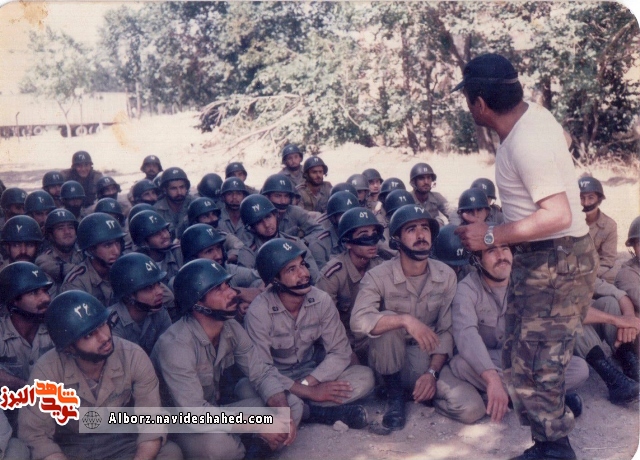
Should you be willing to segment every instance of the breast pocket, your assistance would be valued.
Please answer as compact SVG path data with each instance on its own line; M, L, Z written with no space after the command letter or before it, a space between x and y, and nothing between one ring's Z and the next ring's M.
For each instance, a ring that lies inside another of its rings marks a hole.
M387 310L396 312L400 314L410 314L412 309L411 308L411 297L407 294L390 294L385 300L385 309Z
M274 336L272 339L271 349L271 353L274 358L280 358L282 359L287 358L295 354L295 346L294 348L295 341L294 336L290 334L285 335Z

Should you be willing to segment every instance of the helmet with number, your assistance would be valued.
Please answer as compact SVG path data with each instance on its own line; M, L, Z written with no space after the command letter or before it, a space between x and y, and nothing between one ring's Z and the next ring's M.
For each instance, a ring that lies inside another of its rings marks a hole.
M496 193L496 189L494 183L490 179L486 178L478 178L471 183L471 188L478 188L483 190L488 198L497 199Z
M185 180L187 191L190 187L190 182L185 172L181 168L175 167L170 167L162 173L160 181L160 187L164 189L170 181L179 180Z
M203 176L197 187L197 191L201 196L211 198L218 198L220 194L221 189L223 182L222 178L218 174L210 173Z
M602 200L606 198L604 194L602 185L600 181L594 178L589 176L584 176L586 177L581 177L578 181L580 192L581 194L586 193L595 193L599 195Z
M300 155L301 159L303 158L303 154L300 148L295 144L287 144L283 149L281 153L282 160L283 164L285 160L288 155L292 154L297 153Z
M635 239L640 239L640 215L634 219L630 225L628 233L628 238L625 244L628 247L632 246Z
M410 173L410 182L413 182L415 178L420 176L427 175L431 176L434 182L437 178L437 177L431 166L425 163L418 163L411 168Z
M115 199L109 198L102 198L95 204L94 212L98 212L116 215L121 226L124 225L125 217L121 206Z
M48 214L45 223L45 232L49 232L53 229L55 225L62 223L70 222L74 224L76 231L78 227L78 222L74 215L69 211L63 208L55 209Z
M357 207L347 210L340 219L338 227L338 234L340 241L347 241L349 234L358 228L371 225L375 226L378 234L378 238L374 244L376 244L381 238L385 228L379 223L372 211L362 207Z
M112 185L116 186L117 193L121 193L121 187L112 177L108 176L103 176L97 181L96 185L96 189L98 197L104 197L103 190Z
M212 198L199 197L191 202L188 207L187 213L189 224L190 226L197 222L198 217L209 212L214 212L219 218L221 211Z
M256 267L261 278L266 285L272 282L278 275L280 271L291 261L299 256L306 257L306 250L302 248L299 244L293 241L281 238L276 238L267 242L260 247L256 255Z
M441 228L439 233L433 244L433 254L434 258L451 266L460 266L468 264L470 259L471 253L465 249L458 235L457 236L454 232L457 226L453 224L447 224Z
M93 165L92 159L89 153L85 151L78 151L73 154L72 159L72 164L73 166L81 164L89 164Z
M380 174L376 169L371 168L364 170L362 173L365 177L367 180L367 182L369 182L376 179L380 180L382 182L383 180Z
M31 217L24 215L19 215L9 218L2 228L0 234L2 242L42 242L43 236L39 224Z
M232 177L234 177L234 173L237 172L242 172L246 175L249 175L248 174L245 168L241 162L232 162L227 165L225 169L225 177L226 179Z
M209 225L205 224L194 224L185 230L180 241L180 245L185 262L196 259L198 254L205 249L218 244L224 243L226 238L223 234L217 231Z
M367 178L362 174L353 174L347 179L347 183L351 184L357 191L367 191L369 190Z
M262 195L253 194L243 199L240 205L240 216L242 221L246 227L250 227L259 222L272 213L276 212L276 209L274 205L269 199Z
M134 205L129 212L127 219L130 226L130 223L134 216L143 211L155 211L155 208L151 205L147 203L141 203Z
M3 191L0 197L0 206L4 209L8 208L11 205L24 205L27 197L27 193L23 189L15 187L10 187Z
M65 200L80 199L85 199L85 193L84 189L80 183L76 181L70 180L63 183L60 194L61 199Z
M221 285L233 277L220 265L214 261L203 259L198 259L187 263L180 269L174 280L174 285L175 299L178 307L183 314L188 312L211 290Z
M406 190L406 187L403 181L398 178L393 177L385 179L382 183L380 190L378 199L383 202L388 194L392 191L397 189Z
M471 210L489 208L489 205L487 197L485 193L482 189L478 188L471 188L462 192L459 198L458 203L458 212L462 212Z
M134 244L140 247L147 247L146 239L151 236L169 227L169 225L164 218L154 211L142 211L137 214L130 220L129 227L130 235Z
M270 193L277 192L288 193L293 198L295 192L293 184L289 178L286 175L278 173L270 176L265 181L261 191L261 195L267 195Z
M134 202L142 202L142 196L145 192L150 191L154 191L158 192L157 186L151 181L147 179L143 179L135 183L131 189L131 192Z
M235 177L230 177L224 181L221 188L220 195L223 196L229 192L238 191L244 194L245 196L249 194L243 181Z
M102 243L114 240L121 240L126 234L121 227L118 221L108 214L97 212L84 217L78 226L77 233L77 239L78 247L83 251Z
M58 171L49 171L43 175L42 182L43 188L57 185L61 185L65 182L62 174Z
M151 155L147 155L143 160L140 170L142 171L143 167L147 164L154 164L158 165L159 169L159 171L163 171L163 169L160 160L157 156Z
M354 195L355 196L357 196L357 191L355 187L349 183L345 182L343 182L335 185L331 188L330 192L330 196L332 196L337 193L340 192L348 192Z
M89 334L105 323L110 315L106 307L93 296L83 291L71 290L58 295L51 303L45 314L45 322L50 336L57 350L61 352L81 338Z
M386 197L384 203L384 207L386 214L389 218L394 214L396 210L402 206L409 204L415 204L415 200L412 194L405 190L401 189L397 189L391 191Z
M392 238L398 236L402 227L408 223L419 220L427 219L430 227L432 245L435 240L439 232L439 225L437 221L431 217L430 213L419 206L409 204L398 208L391 218L389 225L389 234Z
M358 207L359 203L356 195L350 192L346 191L340 191L330 196L327 205L327 209L326 213L328 217L333 216L337 214L344 213L350 209Z
M25 213L28 214L35 212L40 212L44 211L49 212L56 208L54 200L50 194L42 190L36 190L36 191L29 193L24 201Z
M33 263L22 261L18 261L5 266L0 272L0 302L7 305L14 299L21 295L44 287L49 289L53 284L42 269Z
M328 171L328 167L327 166L321 158L317 156L311 156L304 162L303 167L303 173L305 173L310 169L317 166L322 166L324 174L325 175L327 175Z
M136 292L146 287L161 281L166 277L166 273L148 256L140 253L129 253L121 257L112 265L109 276L115 299L119 300Z

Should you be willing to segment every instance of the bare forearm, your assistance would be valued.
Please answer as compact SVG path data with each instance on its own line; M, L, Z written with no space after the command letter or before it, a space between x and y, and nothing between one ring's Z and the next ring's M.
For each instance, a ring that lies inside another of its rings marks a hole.
M446 361L447 355L443 354L435 354L431 356L430 366L428 366L437 372L440 372L444 365Z
M408 315L398 314L396 315L386 315L380 318L370 333L372 335L380 335L386 332L401 328L406 328L406 320Z

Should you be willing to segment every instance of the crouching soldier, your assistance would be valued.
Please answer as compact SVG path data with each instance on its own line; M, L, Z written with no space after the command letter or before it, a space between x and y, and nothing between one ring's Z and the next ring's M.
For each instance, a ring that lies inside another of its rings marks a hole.
M370 368L358 365L350 365L352 352L344 327L341 323L338 312L328 294L312 286L310 274L305 261L306 250L296 243L286 239L276 238L264 244L258 252L256 262L258 271L266 285L272 285L252 302L245 318L245 327L255 346L260 360L277 368L281 385L291 393L305 400L305 420L309 422L332 424L340 420L352 428L362 428L367 426L367 414L363 406L349 404L367 395L373 389L374 379Z
M258 436L242 439L236 435L224 433L208 433L178 434L176 438L187 458L210 459L233 459L265 457L273 450L292 443L296 435L296 427L302 415L302 403L296 396L285 394L283 385L278 380L276 370L260 360L251 341L242 327L233 319L236 314L236 293L229 285L230 275L217 263L209 260L199 259L185 264L175 278L176 301L184 316L170 327L155 345L151 357L166 388L167 403L176 407L215 407L220 405L220 381L222 373L228 368L236 364L249 381L241 380L236 388L239 401L229 405L239 407L264 407L291 407L290 433L262 433Z
M36 379L63 383L66 388L74 389L80 400L80 407L160 407L158 380L150 360L141 348L131 342L112 336L108 310L94 297L82 291L69 291L60 295L53 300L45 316L45 321L55 348L46 353L36 362L30 377L31 383ZM19 436L29 447L33 459L56 458L87 458L98 459L117 458L182 459L181 453L175 444L166 441L166 434L79 434L79 420L70 420L63 426L57 424L50 414L43 412L36 405L21 408L19 415Z

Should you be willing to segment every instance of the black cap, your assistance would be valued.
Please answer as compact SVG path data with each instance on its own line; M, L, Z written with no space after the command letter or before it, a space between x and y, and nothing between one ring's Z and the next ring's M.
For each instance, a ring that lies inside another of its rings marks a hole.
M466 64L463 73L463 81L454 87L452 92L458 91L464 87L466 83L472 80L488 84L513 84L518 82L518 74L509 60L502 56L497 54L484 54L473 59Z

